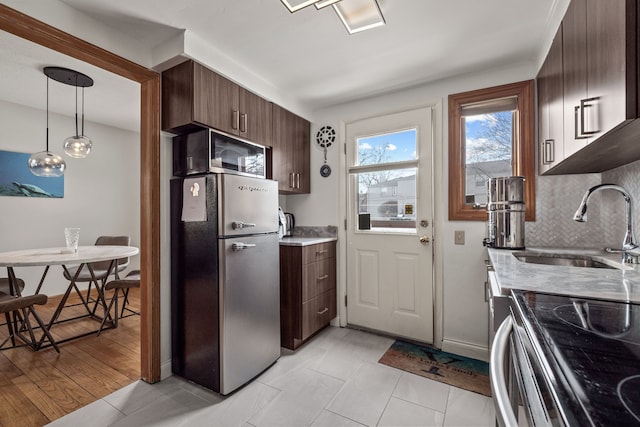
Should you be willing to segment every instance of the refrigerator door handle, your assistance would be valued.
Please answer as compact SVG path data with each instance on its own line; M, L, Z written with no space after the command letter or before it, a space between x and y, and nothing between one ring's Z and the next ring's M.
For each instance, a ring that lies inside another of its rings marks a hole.
M254 223L245 223L241 221L236 221L232 222L232 227L234 230L238 229L242 229L247 228L256 227L256 224Z
M248 248L256 247L256 244L250 244L238 243L234 243L232 246L232 250L235 252L244 250Z

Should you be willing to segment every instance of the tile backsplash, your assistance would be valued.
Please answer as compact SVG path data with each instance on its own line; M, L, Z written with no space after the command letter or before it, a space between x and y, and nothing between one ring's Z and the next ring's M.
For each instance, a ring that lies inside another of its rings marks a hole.
M635 205L633 213L634 226L640 224L640 172L640 161L598 174L567 175L551 176L538 176L536 183L536 221L525 223L525 244L531 247L574 247L587 248L620 247L625 233L625 204L622 195L614 191L607 190L594 193L589 202L586 223L575 222L572 218L580 203L585 192L592 186L604 183L613 183L621 186L629 192Z

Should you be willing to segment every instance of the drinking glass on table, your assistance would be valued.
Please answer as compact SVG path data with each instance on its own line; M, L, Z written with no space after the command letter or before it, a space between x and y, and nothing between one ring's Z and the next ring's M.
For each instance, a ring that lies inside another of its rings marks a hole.
M80 228L64 228L64 232L66 244L66 252L71 253L71 252L76 253L78 248Z

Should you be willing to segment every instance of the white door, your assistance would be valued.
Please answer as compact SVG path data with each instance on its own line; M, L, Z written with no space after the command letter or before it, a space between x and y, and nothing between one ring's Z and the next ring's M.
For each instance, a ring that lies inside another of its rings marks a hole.
M433 252L431 243L433 218L432 197L432 135L431 108L427 107L348 123L346 129L348 181L347 198L347 323L428 343L433 342Z

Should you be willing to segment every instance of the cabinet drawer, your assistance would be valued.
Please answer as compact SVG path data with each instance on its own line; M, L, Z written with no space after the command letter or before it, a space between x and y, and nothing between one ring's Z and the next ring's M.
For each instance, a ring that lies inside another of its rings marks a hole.
M336 262L335 258L329 258L324 260L304 265L303 268L302 301L304 302L328 290L336 287Z
M334 288L315 297L304 303L302 309L302 335L301 339L305 340L330 322L336 315L336 290Z
M336 254L336 245L334 241L302 247L303 248L303 252L302 256L303 264L307 264L329 258L335 258Z

